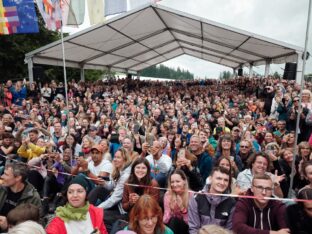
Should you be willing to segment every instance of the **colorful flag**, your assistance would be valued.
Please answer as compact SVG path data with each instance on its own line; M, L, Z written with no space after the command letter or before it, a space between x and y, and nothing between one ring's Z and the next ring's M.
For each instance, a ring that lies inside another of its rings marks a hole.
M120 13L128 11L127 10L127 0L105 0L105 16L112 15Z
M70 1L72 0L61 0L60 4L61 3L62 19L62 23L64 26L67 22L69 13L70 5Z
M87 1L88 5L88 10L90 22L91 26L92 25L103 22L105 20L104 13L104 1L102 0L89 0Z
M37 33L39 30L38 26L38 22L34 6L33 0L0 0L0 34L27 33Z
M49 30L53 30L54 31L61 28L62 24L62 13L60 4L60 0L36 0L38 8L46 24L46 26Z
M67 22L64 22L64 25L79 25L83 23L84 22L85 10L85 1L83 0L71 0L70 2L69 9L68 18Z

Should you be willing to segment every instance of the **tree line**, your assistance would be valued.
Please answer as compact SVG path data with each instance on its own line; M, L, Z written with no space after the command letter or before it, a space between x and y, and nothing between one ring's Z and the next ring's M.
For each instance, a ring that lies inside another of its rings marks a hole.
M149 77L164 78L172 79L185 80L193 80L194 78L194 74L191 73L187 70L182 69L179 67L176 69L168 67L162 64L158 65L154 65L145 69L141 71L140 75L143 76Z

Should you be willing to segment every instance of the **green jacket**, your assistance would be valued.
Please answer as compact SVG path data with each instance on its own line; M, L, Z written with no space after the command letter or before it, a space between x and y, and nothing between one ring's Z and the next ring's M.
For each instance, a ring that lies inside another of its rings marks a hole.
M39 195L37 191L30 183L26 182L26 186L17 205L19 205L25 203L30 203L35 205L39 207L40 209L41 205L41 200ZM7 193L8 189L7 187L1 186L0 189L0 210L3 208L5 201L7 197Z

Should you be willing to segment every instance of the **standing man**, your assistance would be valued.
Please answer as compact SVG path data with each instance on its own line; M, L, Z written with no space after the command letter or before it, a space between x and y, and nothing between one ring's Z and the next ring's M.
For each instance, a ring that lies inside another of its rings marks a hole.
M230 172L226 169L222 167L217 167L212 170L211 179L211 184L204 186L203 193L212 193L217 195L199 194L191 198L188 209L189 226L189 230L190 234L197 234L200 228L205 225L215 224L223 227L228 229L232 229L232 217L235 205L235 201L233 198L224 196L219 196L216 194L224 194L229 193L229 189L231 182L231 177Z

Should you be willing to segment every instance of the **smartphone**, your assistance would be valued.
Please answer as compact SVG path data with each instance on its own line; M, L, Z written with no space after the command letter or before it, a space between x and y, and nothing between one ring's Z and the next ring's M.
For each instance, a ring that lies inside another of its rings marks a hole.
M134 127L133 132L135 133L133 134L138 134L139 133L140 125L139 124L135 124Z
M34 124L32 123L27 123L29 124L25 124L26 129L27 128L31 128L34 127Z
M154 136L152 134L148 133L147 135L146 133L146 138L145 141L150 145L148 146L152 146L154 141Z
M223 131L222 127L217 127L216 129L216 133L221 133Z
M183 148L181 148L178 153L177 157L180 158L185 158L185 149Z

